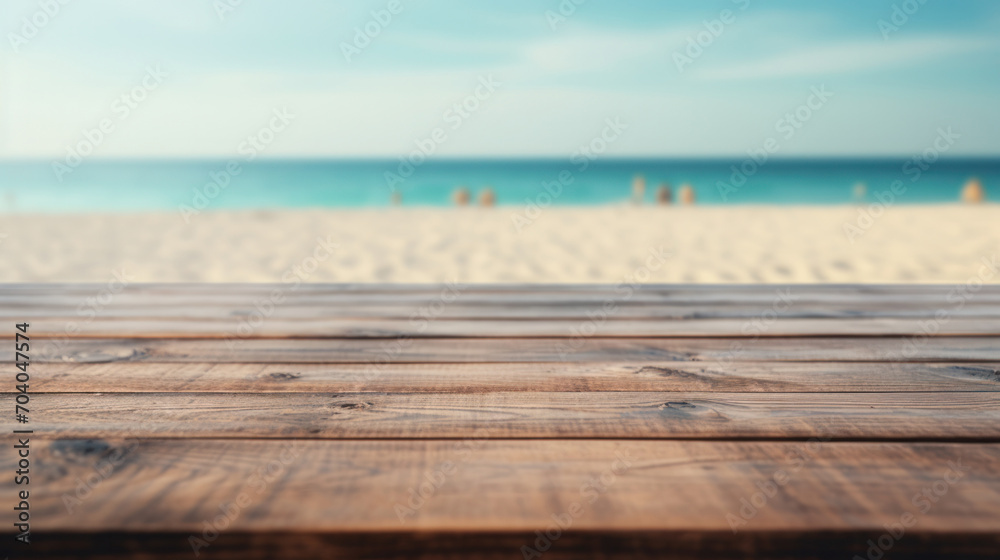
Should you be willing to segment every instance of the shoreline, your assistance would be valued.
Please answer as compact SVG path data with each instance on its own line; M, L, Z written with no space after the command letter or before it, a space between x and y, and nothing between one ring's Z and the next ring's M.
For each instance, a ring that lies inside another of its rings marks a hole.
M689 210L696 211L703 208L720 209L772 209L795 210L832 209L854 209L883 204L877 200L831 204L790 203L714 203L710 201L688 204L676 203L662 205L650 202L635 204L627 197L615 202L597 202L589 204L562 204L545 206L545 210L560 210L631 209L657 211ZM464 206L452 204L420 204L348 206L305 206L214 208L210 207L200 210L198 214L280 212L373 212L396 211L468 211L472 210L503 211L527 207L525 200L515 204L498 201L492 206L482 206L472 202ZM58 216L91 217L133 215L167 215L180 214L179 209L138 209L87 211L29 211L0 209L0 216L11 217L51 217ZM943 202L894 202L889 205L894 208L926 208L930 207L953 208L1000 208L1000 200L986 200L975 205L956 200Z

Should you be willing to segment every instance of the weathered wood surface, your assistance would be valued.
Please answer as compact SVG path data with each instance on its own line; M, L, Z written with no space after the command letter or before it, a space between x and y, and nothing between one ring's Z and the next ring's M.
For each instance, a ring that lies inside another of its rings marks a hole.
M107 305L74 300L72 304L55 304L40 297L38 302L10 301L0 308L0 318L19 320L23 318L73 322L122 318L141 319L199 319L215 321L238 321L259 315L275 319L388 319L405 320L425 318L470 320L513 319L587 320L603 307L603 302L540 302L522 303L508 301L482 302L457 300L446 305L398 304L376 301L365 304L348 302L342 303L285 301L272 306L253 301L223 304L213 300L198 302L180 301L167 305L152 300L148 303L125 303L112 299ZM824 302L796 301L793 305L777 307L774 303L705 302L699 303L678 301L660 302L614 301L613 312L607 314L608 321L719 319L763 319L775 314L778 318L819 319L900 318L932 319L940 311L952 318L1000 318L1000 304L963 305L951 304L931 305L917 301L886 302L878 300L869 302Z
M0 318L33 321L37 334L106 337L301 337L559 337L594 328L602 337L623 336L751 336L758 337L844 335L1000 335L1000 291L990 287L956 286L838 289L803 286L766 287L736 286L712 291L693 286L675 288L618 286L564 288L539 286L518 290L470 286L460 287L332 288L280 285L249 287L220 285L188 288L129 286L116 293L109 287L72 288L77 293L64 293L57 289L21 287L0 293Z
M1000 541L1000 286L895 286L633 286L233 285L18 285L0 286L1 361L13 363L13 323L31 322L33 558L191 558L191 540L220 518L226 525L200 556L212 558L518 558L576 501L583 511L540 558L854 558L908 513L917 520L884 556L995 558ZM0 407L13 408L14 383L0 386ZM0 454L0 469L13 473L16 456ZM13 479L0 480L2 496L14 496ZM24 428L4 414L0 428ZM788 478L770 490L777 472Z
M941 321L931 318L806 318L775 316L721 319L616 319L596 308L592 319L586 316L574 319L427 319L416 316L410 319L330 318L278 318L254 319L235 317L219 319L195 318L101 318L92 320L31 318L36 335L59 337L72 328L74 336L106 337L187 338L199 339L210 338L418 338L554 337L595 334L604 337L731 337L740 336L763 337L844 336L906 336L934 334L958 336L1000 336L1000 317L943 317Z
M106 394L99 397L77 394L50 394L36 405L36 429L48 436L75 438L155 437L166 438L333 438L337 439L470 438L482 434L493 438L578 439L607 438L732 440L737 439L805 439L822 436L835 440L901 440L1000 441L1000 392L951 393L946 401L935 393L792 393L616 392L606 393L521 392L415 394L343 393L320 394L306 393L183 393ZM14 409L14 395L0 396L0 408Z
M37 440L37 459L45 484L38 484L34 507L41 530L203 531L203 521L213 519L243 492L252 499L231 522L229 530L374 531L510 531L543 529L576 501L587 509L573 521L574 530L732 532L727 514L740 515L741 499L749 499L780 469L788 479L738 530L747 532L844 530L877 532L906 512L918 513L920 532L997 533L1000 516L1000 444L791 442L619 441L523 441L474 438L469 440L321 441L205 440ZM954 464L961 473L925 514L912 498L945 477ZM68 509L63 496L76 497L77 485L107 463L114 468ZM438 485L421 501L407 502L429 475ZM587 482L600 484L594 503ZM8 472L14 464L8 454L0 464ZM396 504L413 509L399 515Z
M214 317L228 313L245 314L261 311L289 317L352 317L354 312L363 317L407 318L415 312L432 312L435 316L465 318L521 317L530 318L580 317L605 305L616 307L616 316L687 318L749 316L777 308L789 316L933 316L939 309L953 315L996 316L1000 301L1000 294L959 289L937 293L876 293L850 297L837 293L821 293L797 287L797 291L781 290L743 295L729 291L673 294L642 290L629 295L618 295L613 292L588 294L529 292L510 294L463 292L453 294L333 293L326 294L296 291L278 291L271 293L241 293L237 291L159 295L125 292L114 294L99 288L88 294L72 295L21 295L8 292L0 293L2 317L27 313L35 317L131 316L175 317L179 316Z
M713 363L651 360L637 363L564 362L542 363L390 363L376 367L370 364L250 363L204 363L111 362L105 363L35 362L32 392L68 392L91 393L124 392L186 392L267 393L271 392L382 393L467 393L529 391L552 392L655 391L683 391L793 393L824 391L832 393L887 393L977 391L1000 391L1000 363L776 362L745 362ZM12 385L0 385L0 394L17 391Z
M488 363L529 362L598 362L701 361L720 364L742 361L782 362L787 361L883 361L890 365L897 362L1000 362L1000 337L850 337L748 338L603 338L596 335L575 337L468 339L422 338L383 340L370 338L292 339L204 339L44 338L33 343L34 359L39 362L73 362L86 363L123 362L296 363ZM11 362L15 358L13 346L0 349L0 360Z

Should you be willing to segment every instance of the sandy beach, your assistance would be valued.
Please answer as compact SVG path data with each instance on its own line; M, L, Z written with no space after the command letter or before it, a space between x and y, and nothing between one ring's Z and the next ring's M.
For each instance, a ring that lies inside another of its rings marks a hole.
M185 221L179 213L83 215L5 215L0 226L0 282L107 282L120 270L133 282L280 282L297 278L309 282L598 282L780 283L785 282L964 283L1000 252L1000 205L957 205L893 207L874 220L859 220L859 207L638 207L550 208L527 214L524 207L233 211L203 212ZM861 233L850 240L844 223L856 226Z

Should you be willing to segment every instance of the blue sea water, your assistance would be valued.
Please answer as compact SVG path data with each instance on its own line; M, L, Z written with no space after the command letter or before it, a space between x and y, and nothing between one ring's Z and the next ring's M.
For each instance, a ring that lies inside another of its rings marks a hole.
M63 212L176 210L183 205L200 205L208 209L324 207L335 208L390 206L392 189L399 191L404 206L442 206L450 204L451 194L457 186L466 186L474 193L487 186L494 188L499 204L523 205L527 199L549 203L543 184L571 178L552 205L597 205L628 200L634 175L643 175L647 182L647 198L651 203L658 184L669 183L675 195L681 183L693 186L699 204L797 204L824 205L857 203L854 186L864 182L868 201L900 180L907 190L896 198L897 205L956 202L962 185L972 177L979 177L988 191L1000 196L1000 159L960 159L935 161L924 168L902 159L771 160L760 166L746 165L745 170L756 168L743 184L737 171L744 160L668 159L596 160L585 169L566 160L444 160L424 162L400 183L385 174L398 172L398 160L271 160L239 163L239 175L227 175L227 161L85 161L58 180L49 161L0 161L0 212ZM224 189L212 188L213 175L219 183L229 180Z

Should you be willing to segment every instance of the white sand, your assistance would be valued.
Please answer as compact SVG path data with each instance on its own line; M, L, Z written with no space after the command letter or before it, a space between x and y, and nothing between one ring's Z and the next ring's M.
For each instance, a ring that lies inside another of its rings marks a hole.
M499 208L206 212L185 223L178 213L97 215L0 215L0 282L70 281L108 282L116 270L124 269L131 281L222 281L245 282L281 281L294 266L309 265L319 237L338 241L339 248L304 279L315 282L620 282L637 272L649 282L965 282L979 271L982 259L1000 254L1000 205L964 206L891 207L853 245L842 230L845 222L857 223L856 207L651 207L549 208L518 233L510 215L525 212L520 206ZM649 253L660 248L671 254L656 271L640 272Z

